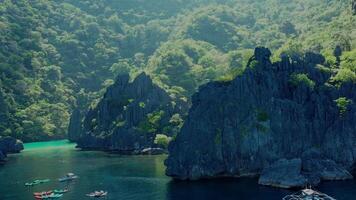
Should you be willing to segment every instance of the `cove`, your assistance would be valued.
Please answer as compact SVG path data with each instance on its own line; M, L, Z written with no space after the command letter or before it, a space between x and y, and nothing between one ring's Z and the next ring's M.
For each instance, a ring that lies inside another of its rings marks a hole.
M70 192L64 195L61 199L64 200L90 199L84 194L97 190L107 190L109 193L107 199L142 200L179 200L202 199L206 200L227 199L251 200L280 199L284 196L293 192L289 190L285 190L261 186L257 184L257 180L245 178L239 179L220 179L191 182L174 181L165 175L165 167L163 163L166 158L166 155L154 156L123 156L115 154L109 154L104 152L82 151L75 149L75 145L63 140L64 141L42 142L25 144L25 149L22 153L9 156L9 161L4 165L0 165L0 200L26 200L33 199L32 194L34 192L56 189L69 188ZM356 181L352 181L332 182L327 182L320 185L317 189L330 195L339 200L351 200L356 198ZM71 171L79 176L79 179L69 184L63 183L59 183L56 179ZM29 188L24 186L24 183L37 179L45 179L46 177L52 180L48 183Z

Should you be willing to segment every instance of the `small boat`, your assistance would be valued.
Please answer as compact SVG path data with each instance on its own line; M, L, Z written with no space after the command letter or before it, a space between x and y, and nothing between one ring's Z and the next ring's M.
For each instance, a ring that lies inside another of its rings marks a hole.
M100 190L102 191L96 191L88 194L85 196L92 197L97 197L95 198L103 197L107 196L108 192L106 191Z
M68 173L67 175L63 177L58 179L60 182L71 181L75 179L79 178L79 177L72 173Z
M312 189L306 188L296 193L289 195L286 196L282 199L285 200L336 200L335 198L331 197L326 194L320 192Z
M25 186L33 186L33 183L25 183Z
M35 180L31 182L27 183L25 183L25 186L34 186L39 184L46 183L50 181L50 179L43 179L41 180Z
M53 193L57 194L61 194L65 193L69 191L68 189L58 189L60 190L55 189L54 191L53 189Z
M38 182L42 183L46 183L50 181L50 179L44 179L42 180L38 180Z
M38 196L49 195L53 193L53 191L46 191L42 192L37 192L33 193L34 196Z
M35 196L35 199L41 200L42 199L53 199L60 198L64 195L62 194L55 194L54 193L47 195L48 194L43 195Z

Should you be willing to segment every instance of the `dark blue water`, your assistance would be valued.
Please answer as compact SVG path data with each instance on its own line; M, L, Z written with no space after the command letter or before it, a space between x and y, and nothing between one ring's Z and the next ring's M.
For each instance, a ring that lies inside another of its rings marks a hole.
M91 199L84 194L97 190L106 190L110 193L106 199L119 200L221 200L259 200L274 199L279 200L284 196L293 192L293 191L272 188L257 185L257 180L253 179L222 179L205 181L189 182L181 182L173 181L164 175L164 167L163 162L166 156L124 156L109 154L101 152L85 152L75 150L74 145L64 141L26 144L26 150L20 154L10 156L9 160L4 166L0 166L0 200L28 200L33 199L32 194L34 192L63 188L67 187L71 190L60 199L62 200L74 200ZM318 189L340 200L351 200L356 199L356 181L347 181L343 182L328 182L321 185ZM59 183L56 179L69 172L74 172L81 177L77 180L69 184ZM52 180L48 183L29 188L25 187L24 183L36 179L45 179L46 177Z

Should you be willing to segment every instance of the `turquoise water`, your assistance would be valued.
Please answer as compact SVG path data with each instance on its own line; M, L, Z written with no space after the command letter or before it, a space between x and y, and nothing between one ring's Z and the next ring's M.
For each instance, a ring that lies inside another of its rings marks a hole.
M71 144L66 141L56 141L54 142L45 142L26 144L25 149L21 154L11 155L8 162L4 165L0 167L0 200L26 200L33 199L32 193L37 192L68 187L71 190L60 199L63 200L74 200L91 199L84 194L97 190L106 190L110 193L106 199L119 200L188 200L192 199L213 200L228 199L251 200L281 199L285 195L291 193L291 191L265 187L257 185L255 179L225 179L191 182L177 182L172 180L164 175L164 167L163 162L166 156L123 156L101 152L79 151L74 148L75 144ZM346 182L329 182L322 185L318 189L331 195L340 200L356 199L356 181L348 181ZM79 179L68 184L58 182L56 179L71 171L81 177ZM24 182L29 182L35 179L45 179L50 178L51 182L29 188L24 186Z

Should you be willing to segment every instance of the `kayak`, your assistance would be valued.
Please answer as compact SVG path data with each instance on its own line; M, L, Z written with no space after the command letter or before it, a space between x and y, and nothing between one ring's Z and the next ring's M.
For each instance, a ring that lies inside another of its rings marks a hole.
M40 184L49 182L51 180L49 179L44 179L42 180L34 180L34 181L29 183L25 183L25 186L32 186Z
M53 193L52 191L46 191L42 192L36 192L32 194L35 196L40 196L49 195Z
M61 189L59 190L54 190L52 191L56 194L62 194L68 192L68 189L62 189L64 190Z
M62 194L55 194L53 193L49 195L43 195L35 196L35 199L51 199L60 198L64 195Z

